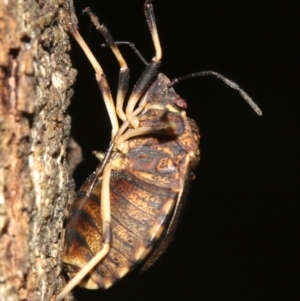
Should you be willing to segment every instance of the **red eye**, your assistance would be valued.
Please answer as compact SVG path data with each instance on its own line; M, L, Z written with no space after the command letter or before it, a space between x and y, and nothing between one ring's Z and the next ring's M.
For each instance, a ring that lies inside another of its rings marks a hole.
M175 101L173 101L175 105L176 105L180 108L186 109L187 107L187 103L183 98L179 97L175 99L173 100Z

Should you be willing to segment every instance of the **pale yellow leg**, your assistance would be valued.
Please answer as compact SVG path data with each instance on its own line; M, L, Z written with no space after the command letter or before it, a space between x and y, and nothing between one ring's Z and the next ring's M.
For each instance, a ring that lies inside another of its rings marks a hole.
M63 299L79 282L96 266L107 254L109 252L110 246L109 244L103 244L103 246L100 252L98 253L77 273L75 277L71 279L61 292L56 296L55 301L59 301Z
M108 163L105 168L103 174L102 182L101 201L101 213L102 227L103 243L102 248L82 269L77 273L75 277L71 279L68 283L55 299L55 301L58 301L65 297L75 286L79 284L84 277L98 264L103 260L108 253L110 248L111 238L111 229L110 224L111 220L110 203L110 191L109 187L111 171L112 167L111 163Z
M111 49L119 63L120 67L119 81L116 99L116 112L119 118L124 121L127 119L123 110L123 105L127 90L129 78L129 70L127 65L118 47L112 37L109 31L105 25L99 21L99 18L93 13L89 7L83 11L88 14L92 22L95 26L98 31L102 34L106 42L108 47Z
M108 112L109 116L112 126L112 135L114 136L117 132L119 128L115 107L113 100L107 80L102 68L81 36L75 25L72 22L70 12L67 4L65 5L66 9L65 12L66 14L68 30L73 36L83 50L94 69L96 74L96 79L101 90L105 105Z

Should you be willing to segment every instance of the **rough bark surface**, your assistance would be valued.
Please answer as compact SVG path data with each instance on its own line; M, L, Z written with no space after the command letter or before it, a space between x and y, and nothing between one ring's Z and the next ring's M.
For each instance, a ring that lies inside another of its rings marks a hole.
M66 112L72 92L70 88L75 79L76 72L72 69L70 59L66 53L69 49L69 38L64 29L61 11L63 0L52 1L48 0L33 1L0 0L0 201L0 301L34 300L38 301L49 300L61 286L60 276L61 271L60 258L63 221L66 211L71 180L67 163L67 148L70 130L70 118Z

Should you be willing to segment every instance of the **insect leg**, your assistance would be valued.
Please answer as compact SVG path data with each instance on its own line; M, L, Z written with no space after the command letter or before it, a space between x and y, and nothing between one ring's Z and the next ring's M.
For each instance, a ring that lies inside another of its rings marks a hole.
M108 29L107 28L92 11L90 7L86 7L83 12L88 14L92 22L96 28L102 35L106 41L106 45L111 49L119 63L120 67L118 86L116 100L116 110L118 117L125 122L126 118L125 114L123 111L123 105L125 97L127 92L129 79L129 70L127 65L122 55L119 50L117 45L113 39Z
M67 26L68 30L72 35L78 43L86 55L88 59L92 65L95 71L96 75L96 79L100 89L111 121L112 127L112 135L114 136L117 132L119 128L115 107L109 86L105 75L101 66L98 62L85 42L79 32L76 26L73 22L71 16L70 6L68 1L66 0L64 4L64 9L67 22Z
M129 46L144 64L146 67L148 64L148 62L146 60L137 48L134 43L127 41L115 41L115 44L118 45L125 45ZM100 47L104 47L108 46L104 43L100 45L102 46Z
M112 164L108 163L104 169L102 181L101 202L101 211L102 229L103 243L102 248L82 269L77 273L75 277L71 279L61 292L56 296L55 301L58 301L65 297L75 286L79 284L84 277L108 254L110 248L111 238L111 224L110 226L111 221L110 200L110 192L109 188L110 178L112 168Z
M95 177L93 181L90 186L89 191L88 189L87 195L89 196L95 185L97 181L99 176L103 173L105 167L108 163L110 159L114 146L114 142L110 142L110 143L109 147L107 151L104 155L99 166L98 167L95 172Z
M155 18L153 9L152 0L146 0L144 6L145 13L147 21L148 26L151 34L154 45L155 51L156 53L154 57L148 65L135 86L130 96L126 109L126 113L127 119L135 129L139 125L138 121L134 117L134 109L137 103L140 99L142 95L146 92L157 72L160 65L161 60L162 56L162 51L157 30Z
M125 133L121 135L120 133L121 131L116 135L115 142L115 146L121 150L123 149L122 143L127 141L129 139L138 136L148 135L152 134L157 135L161 134L166 135L174 135L177 129L177 125L173 121L168 118L167 113L168 111L166 110L159 119L163 122L163 124L158 126L146 127L141 127L132 129L128 129Z

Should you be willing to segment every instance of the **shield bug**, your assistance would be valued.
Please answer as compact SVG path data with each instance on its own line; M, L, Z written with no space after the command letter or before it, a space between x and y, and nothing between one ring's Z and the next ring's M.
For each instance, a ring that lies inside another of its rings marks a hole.
M158 72L162 53L153 11L152 0L146 0L144 6L146 17L156 52L154 58L147 64L144 72L139 79L128 99L125 111L123 107L129 79L129 70L124 59L106 26L94 15L89 7L83 11L89 15L92 22L105 39L107 45L113 52L120 65L119 82L115 105L113 100L107 80L102 68L80 35L72 20L69 4L66 0L64 8L68 30L80 45L94 68L96 73L96 79L102 94L112 125L112 140L106 154L100 157L101 162L97 169L83 184L71 205L66 228L63 260L66 271L71 280L55 300L61 300L76 284L91 289L101 288L107 289L126 274L140 264L144 270L151 266L165 250L172 240L193 170L199 162L199 131L196 122L186 116L187 102L178 95L172 87L176 82L193 76L214 75L239 92L259 115L261 112L249 96L232 81L213 71L204 71L170 81L166 76Z

